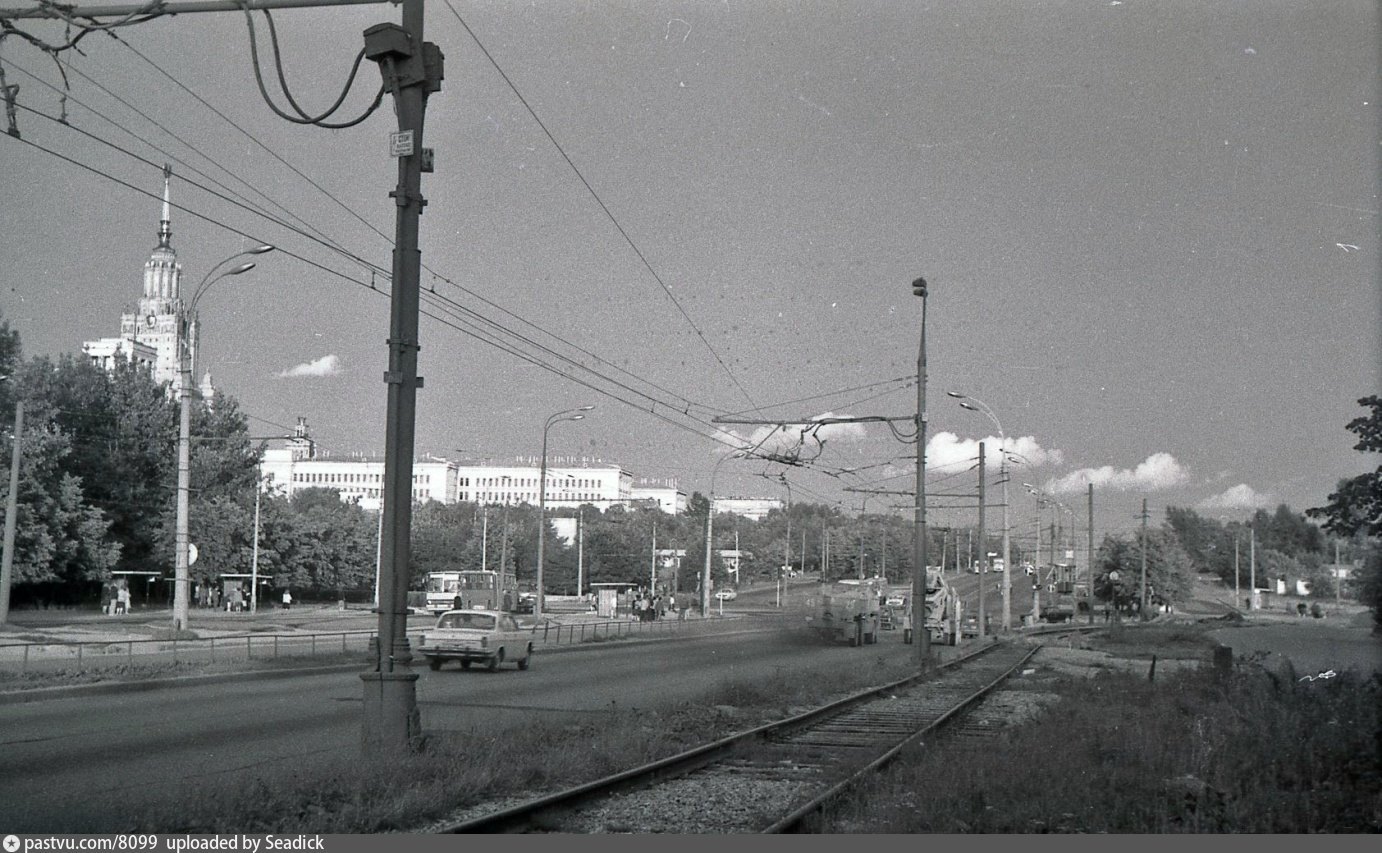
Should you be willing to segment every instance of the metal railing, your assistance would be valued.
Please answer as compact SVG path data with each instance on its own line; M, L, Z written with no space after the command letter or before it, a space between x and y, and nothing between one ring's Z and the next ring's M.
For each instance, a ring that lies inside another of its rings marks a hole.
M124 666L266 660L367 654L377 631L365 630L303 634L253 634L187 639L147 639L52 641L21 643L0 643L0 670L28 672L63 670L74 666L79 670ZM717 619L665 619L645 622L627 619L562 623L549 620L530 628L535 641L546 647L676 633L721 621ZM407 632L415 648L427 628Z

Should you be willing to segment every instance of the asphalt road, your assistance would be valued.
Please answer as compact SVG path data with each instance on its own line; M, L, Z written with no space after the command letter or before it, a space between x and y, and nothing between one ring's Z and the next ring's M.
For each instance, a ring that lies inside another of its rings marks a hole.
M0 706L0 832L96 832L128 827L119 818L132 809L178 802L197 786L251 778L265 770L310 775L340 757L358 755L363 688L355 672L275 680L256 680ZM800 638L769 633L699 637L652 643L623 643L537 657L527 673L506 667L497 673L448 667L439 673L420 668L417 694L425 731L440 732L523 725L532 720L599 713L611 707L667 707L695 699L716 685L779 673L830 673L880 658L904 660L913 650L891 631L880 645L861 649L804 644Z

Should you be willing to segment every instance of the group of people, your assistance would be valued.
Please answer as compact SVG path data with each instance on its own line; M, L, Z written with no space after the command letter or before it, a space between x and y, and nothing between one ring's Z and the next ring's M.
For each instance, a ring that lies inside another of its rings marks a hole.
M639 590L631 593L629 606L632 614L640 621L654 621L661 619L674 617L684 621L687 608L687 598L679 603L674 593L664 597L647 590Z
M109 582L105 587L103 595L103 609L108 615L124 614L129 613L131 604L130 593L127 582L123 580Z

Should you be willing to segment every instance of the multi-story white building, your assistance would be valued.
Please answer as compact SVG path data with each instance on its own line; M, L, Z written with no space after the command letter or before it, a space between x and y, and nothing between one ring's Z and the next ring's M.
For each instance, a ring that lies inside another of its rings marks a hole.
M337 489L342 499L357 502L365 509L378 510L382 502L384 463L381 458L319 456L303 418L299 418L292 437L284 447L266 449L261 464L263 488L289 496L302 488L321 487ZM469 465L429 457L413 462L413 501L433 500L445 503L464 501L483 504L538 505L539 485L542 473L539 465ZM632 505L641 499L635 494L632 474L616 465L586 464L578 465L548 465L546 473L546 504L549 509L592 505L603 511L617 505Z
M641 484L632 486L631 493L631 501L637 505L656 506L663 512L674 515L681 515L687 510L688 501L686 493L681 491L674 485L658 485Z
M597 465L576 467L548 465L546 472L546 504L549 508L574 507L590 504L604 511L615 505L627 505L633 498L633 475L616 465ZM487 504L539 504L541 466L487 466L457 465L459 500Z
M774 509L782 509L784 505L782 499L772 498L726 497L713 499L714 513L723 513L734 514L754 520L762 520Z

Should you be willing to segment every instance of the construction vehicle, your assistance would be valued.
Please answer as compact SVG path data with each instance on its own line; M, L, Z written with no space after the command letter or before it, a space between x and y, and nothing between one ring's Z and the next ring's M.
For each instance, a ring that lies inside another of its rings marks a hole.
M961 600L954 590L945 580L942 568L927 568L927 608L925 623L931 642L949 645L957 645L961 633ZM904 636L904 643L912 643L911 618L911 604L909 595L906 610Z
M881 579L862 580L847 579L831 582L822 582L813 598L813 612L806 618L810 627L822 636L832 641L846 641L852 646L873 644L877 642L881 624L881 605L887 594L887 587Z
M1050 622L1072 622L1076 616L1087 614L1089 608L1088 591L1085 585L1076 583L1077 567L1072 563L1056 563L1048 569L1040 614L1041 621Z

